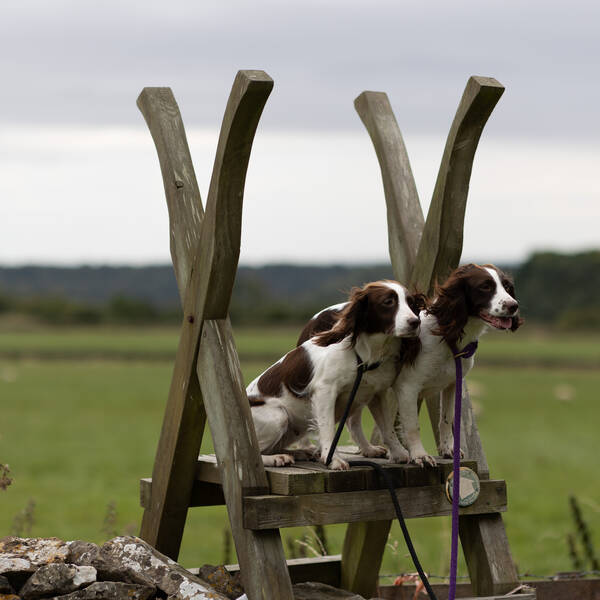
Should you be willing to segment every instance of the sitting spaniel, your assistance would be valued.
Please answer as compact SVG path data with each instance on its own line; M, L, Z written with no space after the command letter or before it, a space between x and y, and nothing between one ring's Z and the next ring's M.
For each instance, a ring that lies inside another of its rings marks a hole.
M439 452L442 457L453 457L453 436L455 364L451 347L461 349L472 342L476 342L483 333L490 329L515 331L521 324L513 283L500 269L492 265L467 264L456 269L442 286L438 287L431 306L420 313L421 324L419 337L414 340L406 340L406 344L413 347L402 356L413 356L412 362L405 360L400 372L393 386L399 405L400 436L409 453L411 461L417 464L428 463L435 466L435 460L425 451L420 438L418 418L418 400L420 396L441 392L441 406L439 428ZM475 360L471 357L462 359L462 366L464 377L469 372Z
M362 454L366 456L385 456L385 448L372 446L365 437L360 426L360 416L364 405L368 405L392 455L406 455L393 430L393 423L385 417L390 412L384 409L382 398L397 377L402 339L418 335L420 320L411 307L417 309L417 297L409 296L403 286L393 281L378 281L353 290L347 303L322 312L314 318L329 318L328 310L336 313L329 327L323 328L313 337L309 337L249 384L247 392L263 461L266 466L281 466L295 462L292 453L284 450L294 443L301 443L311 429L316 430L321 461L325 462L334 437L336 423L341 418L356 376L358 364L367 366L348 420L348 427ZM348 469L349 464L334 453L331 469Z

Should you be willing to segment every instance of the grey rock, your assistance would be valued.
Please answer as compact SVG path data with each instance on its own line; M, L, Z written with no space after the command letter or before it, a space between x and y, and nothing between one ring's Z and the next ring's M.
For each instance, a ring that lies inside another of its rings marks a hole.
M155 586L165 594L181 600L229 600L226 596L214 590L208 583L192 574L139 538L131 536L114 538L102 546L101 555L105 558L114 560L123 567L129 577L135 577L141 580L145 580L147 585Z
M362 596L321 583L309 582L294 584L293 591L295 600L365 600Z
M33 600L37 598L67 594L89 585L96 581L96 568L89 566L82 566L70 565L62 563L52 563L41 567L32 575L21 589L19 595L25 600Z
M156 590L154 587L109 581L107 582L96 582L85 588L66 595L53 598L53 600L147 600L155 594Z
M68 547L67 543L57 538L21 538L9 536L0 540L0 558L6 560L14 559L18 561L28 561L30 570L35 570L35 568L49 563L58 562L64 562L68 552Z
M15 591L7 577L0 575L0 595L6 595L15 594Z
M223 565L216 566L205 564L198 571L198 576L209 584L217 591L225 595L231 600L235 600L241 596L244 592L239 572L232 576Z
M95 568L97 572L97 579L100 581L119 581L123 582L143 585L147 585L148 580L127 569L116 560L102 551L98 545L92 543L77 540L69 543L69 551L66 561L72 564L82 566L91 566Z

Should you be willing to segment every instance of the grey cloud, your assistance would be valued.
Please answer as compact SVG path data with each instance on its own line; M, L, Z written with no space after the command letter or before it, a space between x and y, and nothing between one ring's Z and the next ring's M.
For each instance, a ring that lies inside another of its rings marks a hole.
M360 127L351 102L362 89L387 90L403 131L418 133L446 131L469 74L493 75L508 88L488 128L495 135L579 137L597 137L600 131L597 109L600 99L598 73L600 5L590 1L561 2L508 0L433 2L424 3L392 1L245 1L95 2L33 0L3 3L0 13L0 75L4 89L0 119L5 123L82 123L142 125L134 100L144 85L169 85L174 89L187 123L212 127L219 123L233 76L238 68L264 68L277 82L262 122L270 129L355 129Z

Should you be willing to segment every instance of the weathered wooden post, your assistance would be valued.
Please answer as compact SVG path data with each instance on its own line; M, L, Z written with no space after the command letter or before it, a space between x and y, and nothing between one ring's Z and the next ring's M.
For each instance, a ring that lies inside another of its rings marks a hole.
M432 292L436 280L443 281L458 264L462 251L464 218L473 159L483 128L505 88L493 78L471 77L468 81L448 136L427 218L425 223L404 142L386 94L378 92L364 92L355 99L355 107L371 138L380 164L387 207L390 256L395 276L423 292ZM488 515L463 516L460 520L461 541L474 589L478 595L501 594L515 587L518 580L500 513ZM349 524L347 531L342 564L342 585L365 595L373 592L391 523L379 522ZM461 428L464 433L462 446L466 451L466 458L477 461L479 478L489 480L489 470L482 447L468 395L465 390ZM438 441L439 400L437 396L426 399L435 436Z
M171 386L153 472L150 496L142 522L141 537L172 558L177 557L195 478L195 470L206 417L210 425L217 458L222 474L222 484L245 587L250 598L266 600L270 598L293 599L291 585L278 529L255 531L244 528L242 522L242 498L245 493L268 492L268 484L258 449L231 329L227 315L239 256L243 191L252 142L260 116L273 85L271 78L263 71L240 71L235 79L223 121L204 215L179 109L169 88L145 88L137 102L148 124L157 148L169 210L171 229L171 251L184 311L184 317Z

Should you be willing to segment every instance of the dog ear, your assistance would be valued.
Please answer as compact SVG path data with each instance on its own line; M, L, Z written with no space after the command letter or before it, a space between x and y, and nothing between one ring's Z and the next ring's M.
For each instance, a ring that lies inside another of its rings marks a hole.
M436 317L438 324L438 328L432 333L442 336L444 340L456 343L462 338L468 318L468 311L466 293L466 288L464 277L467 270L462 268L453 273L442 286L438 287L435 301L427 311Z
M351 347L354 347L359 334L367 330L368 292L363 288L354 287L351 291L349 301L347 305L343 310L339 318L332 328L315 336L315 342L321 346L327 346L331 344L339 342L346 337L351 336Z
M406 296L406 300L407 304L414 314L418 316L421 311L427 309L428 304L427 300L426 295L416 292Z
M346 322L345 326L348 332L351 333L351 348L355 345L359 335L367 330L368 311L369 307L368 298L368 292L363 288L354 288L352 291L349 304L342 314L341 320Z

